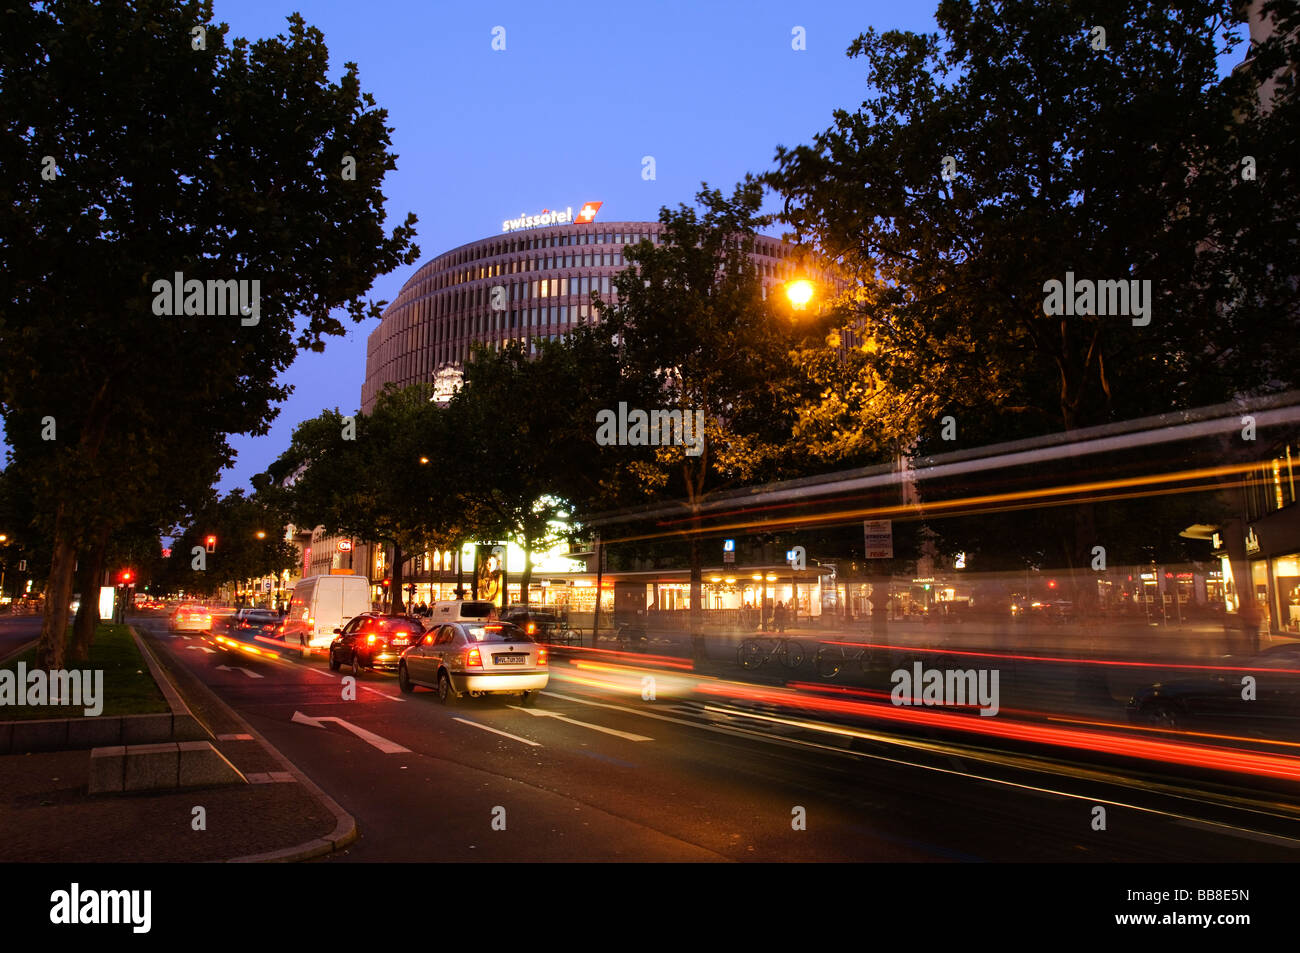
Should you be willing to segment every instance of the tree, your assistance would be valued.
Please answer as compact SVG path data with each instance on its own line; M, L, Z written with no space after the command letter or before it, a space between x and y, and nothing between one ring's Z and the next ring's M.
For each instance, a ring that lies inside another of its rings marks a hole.
M394 548L391 585L393 613L403 612L402 587L404 555L423 551L428 545L451 546L466 538L470 517L458 494L459 457L464 450L448 436L446 411L430 400L432 389L422 384L398 390L390 389L381 395L371 414L346 418L335 409L298 425L289 449L254 484L271 499L284 520L305 527L323 526L330 531L388 543Z
M748 178L728 197L704 186L696 197L703 213L687 206L661 210L662 244L643 242L624 249L629 265L615 280L616 302L597 302L601 322L596 328L617 352L621 373L619 402L638 410L665 408L703 422L698 444L687 447L678 443L641 452L607 448L607 455L620 456L648 492L682 499L689 526L692 634L699 638L702 589L701 506L710 492L768 478L799 455L790 442L797 385L786 358L799 336L787 316L765 297L761 279L750 257L757 229L768 223L759 213L763 187Z
M0 408L15 458L35 482L38 524L53 549L37 664L60 668L73 566L79 549L95 546L105 525L127 525L152 488L136 480L151 467L189 469L210 485L214 456L228 458L227 433L264 433L287 390L275 382L300 347L320 350L325 336L345 331L334 311L342 307L353 321L379 316L382 304L363 299L375 276L417 259L412 217L385 235L382 179L394 165L385 113L360 87L355 63L331 83L323 37L294 14L287 37L226 43L227 26L213 23L211 2L153 0L99 4L56 2L7 8L0 18L0 165L9 171L0 184L0 336L7 371L0 383Z
M866 60L873 94L854 113L842 109L810 145L777 149L776 169L764 177L785 199L783 218L853 279L846 300L856 352L846 369L824 361L812 370L835 387L837 405L806 416L803 436L814 445L889 442L924 453L940 448L941 419L951 416L967 446L1078 428L1294 387L1300 353L1295 184L1300 166L1294 66L1300 62L1294 9L1282 31L1241 69L1221 79L1216 59L1231 50L1248 5L1204 0L1169 7L1103 0L1063 4L946 0L938 5L936 35L867 31L847 51ZM1087 552L1098 537L1094 507L1077 505L1064 552ZM1093 286L1094 299L1052 300L1074 277ZM1270 108L1261 105L1260 85L1290 67Z
M850 45L849 56L865 58L875 95L854 112L842 111L811 145L777 149L777 168L764 178L786 198L784 220L842 266L855 282L848 296L867 359L860 368L859 409L899 400L915 411L894 425L910 438L927 433L941 415L952 414L968 433L1007 439L1223 401L1242 391L1282 389L1296 381L1295 182L1297 167L1293 88L1269 115L1256 108L1260 65L1220 80L1216 62L1245 16L1243 4L1202 0L1171 8L1105 0L1066 4L944 0L935 15L942 35L868 31ZM1084 281L1151 281L1148 319L1089 314L1048 316L1046 282L1066 280L1067 271ZM1269 170L1244 179L1243 154ZM1096 25L1105 25L1104 47L1097 49Z

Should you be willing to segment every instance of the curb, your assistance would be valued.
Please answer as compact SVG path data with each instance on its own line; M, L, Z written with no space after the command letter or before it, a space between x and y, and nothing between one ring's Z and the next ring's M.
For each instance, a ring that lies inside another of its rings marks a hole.
M335 816L336 826L333 832L322 838L316 838L291 847L263 853L245 855L211 863L289 863L315 858L342 849L357 840L359 836L355 819L306 775L260 733L255 729L211 689L204 685L203 689L212 701L268 751L299 783ZM170 677L165 680L170 684Z
M25 652L39 641L39 636L28 642L21 645L0 659L0 666L4 666L10 661Z

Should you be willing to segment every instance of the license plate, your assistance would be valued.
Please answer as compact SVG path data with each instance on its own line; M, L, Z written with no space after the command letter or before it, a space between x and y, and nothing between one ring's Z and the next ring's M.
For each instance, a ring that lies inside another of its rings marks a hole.
M397 637L392 640L394 645L408 645L408 639L404 637Z
M493 656L494 663L500 665L521 665L525 664L528 657L526 654L498 654Z

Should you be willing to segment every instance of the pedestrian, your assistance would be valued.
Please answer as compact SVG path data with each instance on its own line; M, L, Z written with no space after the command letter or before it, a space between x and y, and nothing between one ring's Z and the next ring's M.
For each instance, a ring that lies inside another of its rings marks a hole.
M773 612L774 622L778 633L784 633L787 611L783 602L778 602Z

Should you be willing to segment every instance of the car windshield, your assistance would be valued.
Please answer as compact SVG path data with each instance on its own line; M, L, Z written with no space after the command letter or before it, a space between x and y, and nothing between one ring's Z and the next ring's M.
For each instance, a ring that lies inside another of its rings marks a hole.
M483 619L489 618L495 606L491 603L485 602L464 602L460 608L460 612L461 616L466 618Z
M533 641L524 631L517 626L510 623L494 623L487 625L465 625L465 630L471 639L478 642L529 642Z
M253 610L245 614L244 618L248 621L261 623L278 621L280 617L278 613L268 610Z

